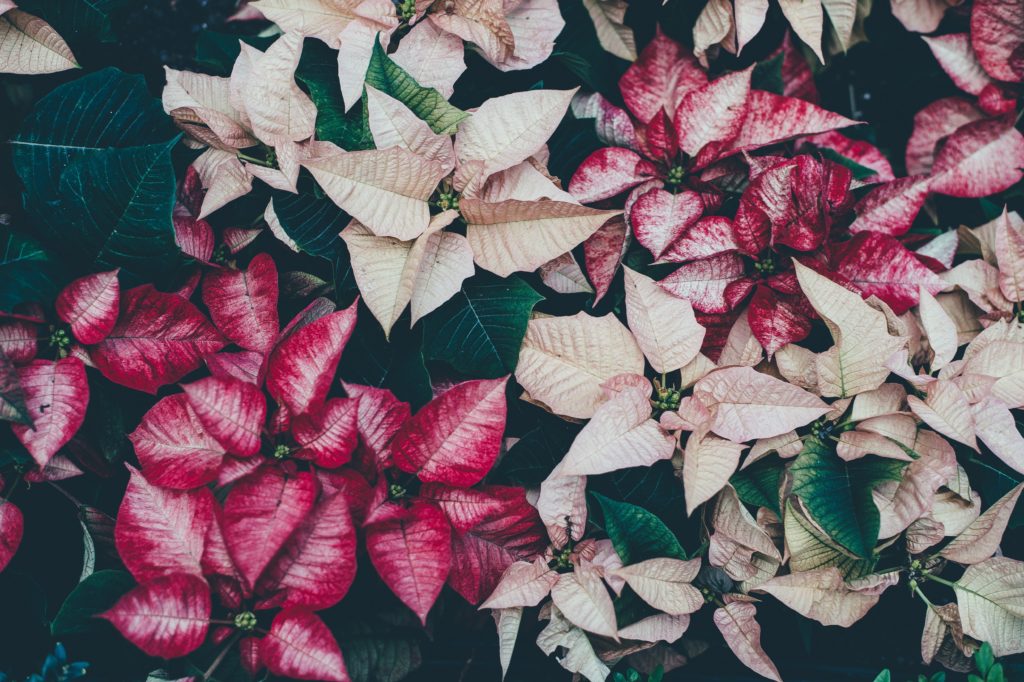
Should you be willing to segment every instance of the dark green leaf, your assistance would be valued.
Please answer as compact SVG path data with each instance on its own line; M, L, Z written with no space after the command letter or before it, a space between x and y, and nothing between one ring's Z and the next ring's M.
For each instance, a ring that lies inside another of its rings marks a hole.
M229 76L234 64L241 51L239 41L242 41L264 52L276 39L275 37L241 36L208 30L201 32L196 40L196 62L206 67L220 76Z
M824 157L849 169L856 180L865 180L878 174L874 169L864 166L849 158L827 147L822 147L818 149Z
M392 391L397 397L418 407L429 401L432 396L430 380L420 349L420 334L416 331L408 331L408 317L402 317L392 331L390 342L386 340L378 324L358 324L346 347L341 364L343 378L349 382L386 388ZM361 303L359 313L360 319L367 319L372 315Z
M56 637L93 631L105 622L93 617L113 606L121 596L135 586L135 581L128 572L113 570L103 570L94 573L81 582L68 596L60 608L51 625L51 632Z
M53 280L54 267L47 254L37 242L6 227L0 227L0 310L9 312L19 303L46 301L51 300L56 293L56 287Z
M25 401L25 395L20 383L15 366L10 361L6 354L0 348L0 420L29 425L33 423Z
M40 100L11 143L14 166L25 187L25 208L37 222L40 236L68 261L83 269L108 269L119 267L129 280L148 281L174 271L180 263L180 252L176 245L171 217L177 187L170 152L178 137L159 101L151 98L141 76L130 76L110 67L59 87Z
M1009 473L1003 467L998 469L996 465L984 462L973 455L964 465L973 487L977 488L981 494L983 500L993 501L1001 498L1012 489L1022 482L1017 475ZM1009 525L1011 529L1024 525L1024 505L1019 505L1014 509Z
M512 483L524 486L538 486L550 473L566 454L580 427L552 417L550 421L544 420L542 424L528 432L513 445L502 459L492 475L495 482Z
M18 7L24 11L44 19L53 26L58 33L74 47L82 39L109 43L116 39L109 16L113 11L126 4L126 0L19 0Z
M354 682L398 682L420 666L421 658L418 639L413 628L398 626L371 615L363 619L346 619L337 633L337 640L341 648L349 675Z
M403 69L390 59L376 40L373 52L366 76L365 83L399 100L429 125L434 132L440 134L453 134L460 122L470 115L453 106L435 89L421 86Z
M440 308L424 318L424 353L429 359L447 362L461 372L480 378L495 378L512 372L516 367L520 347L532 309L543 298L518 276L501 279L482 273L465 282L461 290Z
M881 483L888 480L899 481L904 463L871 456L849 462L843 461L833 450L816 439L809 439L789 470L793 480L792 494L798 496L813 519L832 539L859 557L870 557L878 540L880 517L872 497L872 490Z
M274 191L272 195L273 209L285 233L305 252L327 259L333 258L341 241L339 234L349 221L349 216L326 197L317 198L311 194L295 194L284 191Z
M317 139L329 141L348 151L374 149L374 143L369 127L365 99L361 100L359 105L346 112L338 78L337 52L316 40L305 41L299 68L296 72L296 77L309 91L310 96L317 108L316 131Z
M739 497L744 503L760 507L766 507L772 511L781 518L781 510L779 500L779 492L784 469L783 464L776 458L772 457L760 460L733 475L730 482L736 490Z
M785 55L781 50L778 54L773 57L757 63L752 74L751 83L751 87L761 90L769 91L779 95L784 94L784 83L782 73L783 60Z
M632 467L589 478L588 484L591 489L613 498L640 506L658 516L673 530L679 530L686 521L685 510L685 499L681 483L675 475L671 462L661 460L648 467Z
M618 80L628 66L627 62L612 55L603 49L599 41L592 21L581 0L561 0L559 6L566 23L565 27L556 40L553 56L569 71L585 83L589 89L599 92L614 103L621 103L618 86Z
M604 529L624 564L628 565L653 558L666 557L684 560L689 558L675 536L658 517L647 510L632 504L612 500L598 493L591 493L599 503L602 510L604 521Z

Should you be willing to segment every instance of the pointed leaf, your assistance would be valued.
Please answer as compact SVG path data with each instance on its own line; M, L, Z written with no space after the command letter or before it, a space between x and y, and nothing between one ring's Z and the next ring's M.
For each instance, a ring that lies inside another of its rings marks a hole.
M100 342L110 333L116 322L119 309L120 293L117 277L118 272L114 271L92 274L74 281L63 290L56 300L55 306L58 316L70 325L75 338L82 344L94 344Z
M202 286L202 297L204 303L210 311L211 319L221 332L232 341L243 348L264 353L270 350L280 329L277 309L278 295L278 280L276 266L269 254L261 253L253 258L247 269L218 268L210 269L204 278Z
M162 399L145 413L137 429L127 436L132 443L147 480L158 486L175 489L187 489L202 486L215 480L225 453L224 449L204 428L198 416L189 404L186 394L176 394Z
M275 616L267 635L260 643L260 659L273 674L300 680L318 680L324 682L349 682L349 677L338 644L328 627L312 612L303 608L294 607L282 611Z
M45 467L49 461L78 431L85 419L85 408L89 400L89 390L83 362L74 356L52 361L36 360L27 365L17 368L17 378L24 395L29 424L11 424L14 434L40 467Z
M185 574L172 574L145 582L124 595L113 607L99 616L111 622L123 636L149 656L168 658L182 657L197 649L206 638L211 610L210 588L201 577Z
M722 634L728 646L742 663L759 674L777 682L781 682L781 678L774 664L763 650L760 643L760 625L755 621L756 610L755 605L747 602L732 602L715 610L713 617L716 626Z
M47 22L40 18L16 9L10 9L0 16L0 72L20 74L40 74L53 73L75 68L79 66L69 47L57 32Z

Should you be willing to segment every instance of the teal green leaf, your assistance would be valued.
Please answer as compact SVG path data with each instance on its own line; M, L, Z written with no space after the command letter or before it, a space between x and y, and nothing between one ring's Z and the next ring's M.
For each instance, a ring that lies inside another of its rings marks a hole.
M326 197L318 197L303 193L295 194L283 191L274 191L272 195L273 208L283 230L304 252L327 259L333 258L341 242L339 234L349 221L349 216Z
M778 458L770 457L758 461L733 475L730 481L740 499L747 504L759 507L766 507L781 517L779 494L784 468Z
M518 361L519 350L533 307L544 298L517 276L501 279L482 273L465 282L461 290L440 308L424 318L424 353L428 359L445 361L461 372L480 378L496 378L512 372Z
M39 243L28 237L12 231L6 227L0 227L0 310L9 312L20 303L47 301L52 299L57 290L53 277L55 268L48 255Z
M341 364L343 378L349 382L389 389L400 399L418 407L429 401L432 396L430 380L420 348L420 334L418 330L408 331L408 316L402 318L392 331L390 341L386 339L380 326L376 324L363 324L357 326L345 348ZM372 315L361 303L358 314L360 319L369 319Z
M415 628L384 621L388 614L384 613L382 618L371 616L362 619L346 618L335 633L344 658L349 675L353 682L397 682L406 677L420 666L422 660Z
M804 448L789 470L793 480L792 493L800 499L813 520L836 542L859 557L866 558L871 556L878 539L880 516L872 498L872 490L886 480L899 481L904 463L870 456L849 462L842 461L832 448L811 437L806 442Z
M102 570L94 573L86 578L68 595L51 624L51 633L56 637L61 637L94 631L98 628L104 626L105 622L94 617L113 606L121 596L135 586L135 581L128 572L113 570Z
M628 565L653 558L667 557L687 560L689 557L675 536L659 518L642 507L623 502L612 500L598 493L591 493L601 506L604 520L604 529L624 564Z
M11 143L13 164L25 187L24 202L26 210L36 222L41 240L79 270L120 269L128 281L151 281L176 270L182 259L174 237L172 218L176 180L170 152L179 137L158 101L151 97L141 76L129 76L116 69L108 68L58 87L39 101Z
M4 352L0 348L0 421L8 421L31 426L33 422L26 404L26 398L18 377L16 368Z
M17 4L21 10L42 18L52 25L57 32L73 46L85 40L109 43L116 40L110 18L112 12L126 4L127 0L19 0Z
M195 58L196 62L203 66L213 74L224 77L229 76L241 50L240 40L264 52L277 38L275 37L243 36L206 30L200 33L196 39Z
M374 49L365 79L365 83L399 100L419 117L427 123L436 134L453 134L460 122L470 115L452 105L436 89L424 87L418 84L415 79L388 57L379 43L375 41Z
M361 100L359 105L346 112L338 78L337 51L332 50L318 41L310 40L304 43L303 53L296 74L297 80L306 87L317 109L316 138L334 143L343 149L351 151L373 149L374 143L369 126L365 100Z

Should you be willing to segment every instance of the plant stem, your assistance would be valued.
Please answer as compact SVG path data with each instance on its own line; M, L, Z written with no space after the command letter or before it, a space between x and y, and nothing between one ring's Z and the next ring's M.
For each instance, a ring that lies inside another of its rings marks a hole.
M13 493L18 485L23 479L23 474L19 473L7 491L3 498L4 503L8 502Z
M952 582L942 578L929 573L922 573L923 577L929 580L946 586L952 589L956 589L956 584Z
M924 601L929 608L934 609L934 606L916 583L912 583L912 588L916 595Z
M274 168L274 165L270 163L263 159L259 159L245 154L241 152L237 152L236 156L240 160L255 164L263 167L270 168Z
M210 678L223 661L233 645L240 637L240 632L235 632L228 640L218 655L201 677L201 682L211 679Z

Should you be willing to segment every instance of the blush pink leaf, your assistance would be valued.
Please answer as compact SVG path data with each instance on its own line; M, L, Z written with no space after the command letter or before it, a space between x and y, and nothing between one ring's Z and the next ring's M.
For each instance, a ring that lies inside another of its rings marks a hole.
M75 338L83 344L95 344L104 339L113 328L117 320L120 297L120 291L118 283L118 270L88 275L69 284L58 296L55 305L58 316L70 325Z

